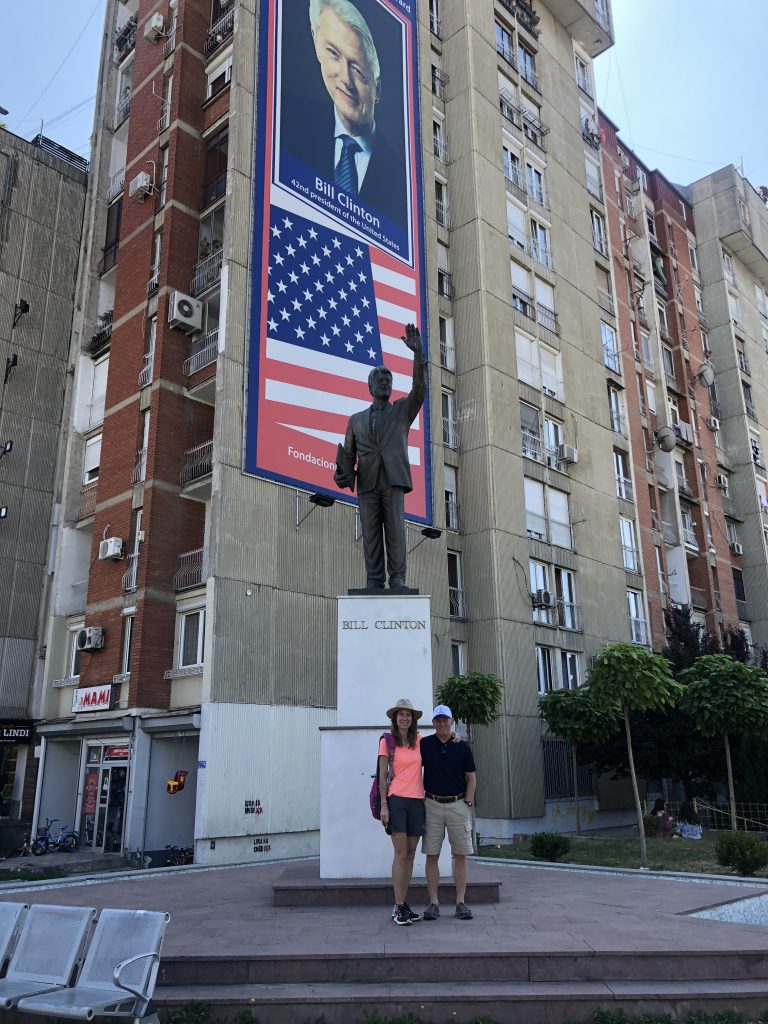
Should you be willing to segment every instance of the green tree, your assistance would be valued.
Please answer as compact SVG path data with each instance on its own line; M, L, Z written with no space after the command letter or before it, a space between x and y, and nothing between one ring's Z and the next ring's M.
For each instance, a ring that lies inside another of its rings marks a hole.
M689 715L696 729L704 736L722 735L724 744L732 829L736 832L737 826L730 738L731 733L752 735L768 733L768 680L764 674L726 655L704 655L680 675L685 686L680 703Z
M476 672L449 677L436 691L437 702L447 704L451 709L456 720L466 723L468 739L471 743L473 725L489 725L498 717L497 709L502 697L503 687L502 681L495 675Z
M581 834L577 747L583 743L600 744L619 729L620 717L618 706L602 707L595 702L588 685L574 690L556 690L543 695L539 700L539 709L551 732L571 745L573 784L577 835Z
M674 704L683 687L672 676L668 661L644 648L630 643L608 644L597 657L595 666L589 677L588 686L594 700L605 709L619 705L624 721L628 760L638 824L641 866L647 868L647 851L642 808L640 800L633 754L630 720L630 712L656 710Z

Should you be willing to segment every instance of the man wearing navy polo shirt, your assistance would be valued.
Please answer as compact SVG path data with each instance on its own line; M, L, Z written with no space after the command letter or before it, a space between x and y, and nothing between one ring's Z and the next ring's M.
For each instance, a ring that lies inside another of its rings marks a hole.
M433 711L433 724L436 734L421 739L421 750L424 775L426 822L422 848L426 856L426 878L430 903L422 915L424 920L436 920L439 916L439 856L444 837L447 832L453 858L453 869L457 900L455 914L460 920L472 920L472 914L465 902L467 878L467 856L472 853L472 819L476 781L475 765L471 749L466 741L452 742L453 714L447 705L437 705Z

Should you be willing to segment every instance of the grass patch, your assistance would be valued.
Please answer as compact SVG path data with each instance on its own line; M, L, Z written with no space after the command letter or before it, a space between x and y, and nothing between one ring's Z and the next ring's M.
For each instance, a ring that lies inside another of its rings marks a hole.
M697 841L649 838L647 840L648 863L649 869L720 874L736 874L718 865L715 855L715 841L704 839ZM639 839L632 837L601 837L579 838L570 836L570 849L560 859L561 863L624 868L640 868ZM526 839L507 844L481 846L478 853L482 856L536 861L530 849L530 840ZM765 873L756 877L767 877Z
M64 877L65 873L62 868L53 866L47 867L39 866L33 863L25 862L13 867L0 867L0 883L19 881L37 881Z

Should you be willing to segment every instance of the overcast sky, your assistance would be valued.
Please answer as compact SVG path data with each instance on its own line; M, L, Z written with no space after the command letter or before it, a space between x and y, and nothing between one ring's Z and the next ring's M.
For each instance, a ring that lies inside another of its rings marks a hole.
M597 102L620 127L622 140L653 168L658 168L674 182L685 184L729 163L741 166L753 185L768 184L768 143L764 108L768 85L766 0L612 0L617 44L596 61ZM87 157L106 0L5 0L2 15L0 105L8 109L7 127L28 139L38 131L42 118L44 134Z

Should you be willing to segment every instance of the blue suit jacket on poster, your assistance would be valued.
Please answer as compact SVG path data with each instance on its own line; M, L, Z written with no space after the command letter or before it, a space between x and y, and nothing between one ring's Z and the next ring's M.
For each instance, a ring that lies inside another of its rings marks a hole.
M335 125L334 107L328 96L319 101L284 93L282 100L281 125L281 144L284 149L329 182L334 183ZM360 201L373 212L378 212L404 228L406 224L406 169L403 139L398 148L389 137L386 125L377 120L372 152L359 194Z

